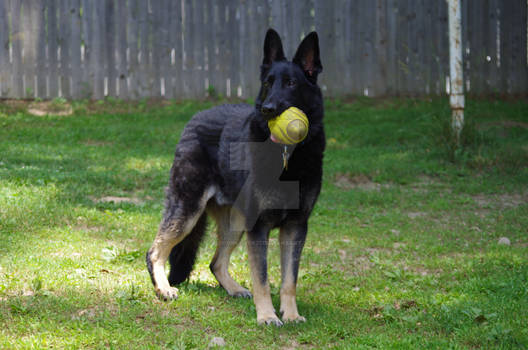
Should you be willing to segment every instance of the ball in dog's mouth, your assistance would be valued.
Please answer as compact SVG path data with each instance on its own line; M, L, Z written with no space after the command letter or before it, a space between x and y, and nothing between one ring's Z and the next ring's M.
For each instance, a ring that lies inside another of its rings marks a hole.
M273 142L278 143L291 145L292 144L296 144L303 141L307 136L309 128L309 122L304 112L296 107L290 107L278 116L268 121L268 126L271 133L270 138Z

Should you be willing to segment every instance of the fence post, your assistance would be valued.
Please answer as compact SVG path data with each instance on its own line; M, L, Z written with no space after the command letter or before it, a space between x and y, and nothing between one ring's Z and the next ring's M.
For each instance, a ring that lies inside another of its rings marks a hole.
M452 111L452 127L455 133L457 146L460 146L460 136L464 123L464 107L465 103L464 96L464 87L463 70L461 18L461 0L448 0L449 41L450 65L450 104Z

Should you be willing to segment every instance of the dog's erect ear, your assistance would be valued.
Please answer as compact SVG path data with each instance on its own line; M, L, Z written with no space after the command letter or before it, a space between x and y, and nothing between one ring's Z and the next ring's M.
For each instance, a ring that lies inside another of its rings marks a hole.
M263 66L269 66L275 61L282 61L286 60L283 49L282 43L279 34L274 30L270 28L267 32L264 43L264 53Z
M293 62L299 65L303 70L308 80L312 82L312 83L316 83L318 74L321 73L323 68L320 59L319 43L318 36L316 32L312 32L306 36L300 44L294 57Z

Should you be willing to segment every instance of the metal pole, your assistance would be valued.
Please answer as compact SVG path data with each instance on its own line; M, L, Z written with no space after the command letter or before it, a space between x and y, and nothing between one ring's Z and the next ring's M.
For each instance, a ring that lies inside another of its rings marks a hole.
M448 0L449 41L450 67L450 104L452 111L452 127L455 133L457 146L460 144L460 136L464 123L464 107L465 105L464 90L463 67L461 21L461 0Z

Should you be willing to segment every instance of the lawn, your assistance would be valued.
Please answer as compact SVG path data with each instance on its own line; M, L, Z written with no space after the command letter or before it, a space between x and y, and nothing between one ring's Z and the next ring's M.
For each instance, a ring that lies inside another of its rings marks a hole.
M528 348L528 102L524 100L469 100L466 108L468 123L461 148L455 149L449 141L449 110L446 98L424 99L367 99L326 101L327 144L323 190L310 221L309 233L301 263L298 292L299 312L308 319L305 324L288 324L281 328L258 326L252 300L230 298L207 269L216 245L211 223L191 279L181 286L179 300L164 303L156 298L144 262L144 254L152 242L159 223L172 155L183 126L195 112L218 102L141 102L130 104L109 100L100 103L74 102L72 116L33 116L26 112L26 103L0 102L0 348L166 349L207 348L215 336L224 339L227 348L280 349L306 348L397 349L503 349ZM269 262L274 305L278 308L280 277L277 232L272 232ZM251 287L244 241L233 254L231 272L241 284Z

